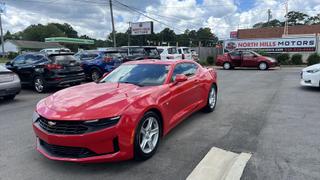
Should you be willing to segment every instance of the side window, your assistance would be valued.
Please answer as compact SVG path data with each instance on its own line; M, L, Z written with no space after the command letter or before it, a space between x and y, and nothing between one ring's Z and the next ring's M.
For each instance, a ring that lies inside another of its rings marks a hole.
M26 55L25 58L25 64L32 64L39 60L41 59L37 59L36 56L32 55Z
M194 76L196 72L198 67L196 64L190 63L181 63L177 65L176 66L173 72L171 80L174 81L177 74L183 74L189 77Z
M178 52L180 54L182 54L182 51L179 47Z
M243 57L253 57L254 55L254 54L250 52L244 51L243 53Z
M168 49L168 54L177 54L177 49L175 48L168 48L167 51Z
M13 65L18 65L25 64L25 59L24 55L20 55L13 60Z

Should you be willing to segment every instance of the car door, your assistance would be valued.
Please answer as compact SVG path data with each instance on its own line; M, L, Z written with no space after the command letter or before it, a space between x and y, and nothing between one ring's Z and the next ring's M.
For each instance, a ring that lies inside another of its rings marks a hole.
M33 79L34 71L36 67L36 62L43 58L43 56L39 55L26 54L24 60L24 64L21 64L19 67L19 71L20 75L23 79L23 81L31 83Z
M22 67L25 65L25 55L21 55L17 56L14 60L13 59L10 65L7 65L7 68L16 73L19 77L22 83L27 81L26 80L26 79L23 75Z
M242 61L241 52L239 51L233 51L229 53L230 58L233 66L238 67L242 65Z
M243 51L242 56L243 65L241 66L250 67L256 67L258 64L256 56L251 52L249 51Z
M197 93L199 86L197 82L196 71L197 73L197 67L195 64L191 63L180 63L175 66L171 79L170 93L170 97L171 97L168 103L170 122L171 125L178 123L183 117L191 111L197 106L196 102L200 100L200 95L197 95ZM177 83L174 82L175 78L177 74L183 74L187 76L188 80L183 82Z

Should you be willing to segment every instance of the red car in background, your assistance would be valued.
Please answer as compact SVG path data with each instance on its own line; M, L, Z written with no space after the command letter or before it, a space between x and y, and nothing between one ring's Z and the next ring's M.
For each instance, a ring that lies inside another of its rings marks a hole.
M78 162L100 162L124 160L133 158L144 160L152 156L156 151L161 137L165 135L180 122L194 112L201 109L207 112L212 112L215 108L217 100L217 75L214 70L205 68L191 60L168 61L150 60L143 60L124 63L99 81L68 88L60 91L40 101L37 105L33 117L33 127L37 140L37 150L49 159L56 160Z
M274 58L263 56L253 51L234 51L223 54L217 57L216 65L218 66L222 66L223 68L227 70L231 69L235 67L256 67L260 69L261 70L266 70L271 67L275 67L279 65L278 64L277 62Z

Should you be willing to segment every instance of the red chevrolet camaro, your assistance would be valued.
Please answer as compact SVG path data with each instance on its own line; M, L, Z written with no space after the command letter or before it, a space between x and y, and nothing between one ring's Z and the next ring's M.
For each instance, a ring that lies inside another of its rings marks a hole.
M180 122L192 113L201 109L207 112L212 112L215 108L217 100L217 75L213 69L204 68L195 62L187 60L175 61L143 60L128 62L123 64L99 81L68 88L60 91L40 101L37 105L33 117L33 128L37 138L37 150L49 159L55 160L79 162L101 162L125 160L133 158L143 160L152 156L156 151L161 137L165 135Z

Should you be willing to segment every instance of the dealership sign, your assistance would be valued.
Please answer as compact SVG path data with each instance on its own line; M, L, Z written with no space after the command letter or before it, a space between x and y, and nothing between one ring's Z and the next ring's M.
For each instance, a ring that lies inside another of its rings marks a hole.
M145 35L152 34L153 30L153 22L149 21L147 22L143 22L131 23L131 35Z
M239 50L260 50L268 52L298 52L315 51L316 49L316 38L314 37L304 37L300 38L282 38L260 39L247 39L241 40L243 39L233 40L225 40L224 45L225 49L230 50L238 49Z

